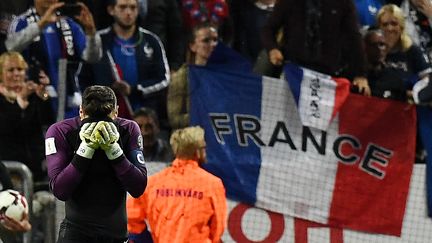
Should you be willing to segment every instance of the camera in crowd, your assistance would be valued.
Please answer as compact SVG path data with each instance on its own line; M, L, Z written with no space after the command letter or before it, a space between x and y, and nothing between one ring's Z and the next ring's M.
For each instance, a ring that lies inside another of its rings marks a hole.
M60 15L63 16L73 17L80 14L81 10L81 6L76 3L79 1L75 0L60 0L60 2L64 2L65 3L63 6L58 9Z

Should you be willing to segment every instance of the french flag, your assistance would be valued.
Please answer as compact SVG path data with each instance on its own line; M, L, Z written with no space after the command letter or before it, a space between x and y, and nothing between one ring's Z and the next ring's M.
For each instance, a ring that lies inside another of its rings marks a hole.
M311 71L293 66L286 67L286 80L263 77L218 66L201 67L191 66L189 70L191 110L191 124L203 126L206 133L208 163L204 167L223 180L229 198L272 211L335 227L400 236L414 157L415 139L415 106L392 101L347 94L348 83L313 73L312 78L304 77ZM319 97L307 97L308 93ZM302 119L300 112L306 113Z
M350 81L344 78L334 78L328 75L304 68L301 68L293 64L287 64L284 68L284 73L299 110L301 120L303 125L323 130L327 129L331 121L336 115L347 98L350 91Z

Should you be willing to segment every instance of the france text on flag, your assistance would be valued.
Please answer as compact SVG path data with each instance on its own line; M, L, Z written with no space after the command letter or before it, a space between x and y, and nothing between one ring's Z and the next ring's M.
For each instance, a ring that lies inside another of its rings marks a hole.
M400 235L414 156L415 134L415 108L411 105L350 94L340 109L339 114L328 125L326 130L302 125L295 99L290 90L287 81L248 74L224 71L219 68L190 67L191 123L202 126L206 132L208 163L205 168L222 179L227 190L228 197L273 211L333 226L384 234ZM296 82L303 81L301 76Z

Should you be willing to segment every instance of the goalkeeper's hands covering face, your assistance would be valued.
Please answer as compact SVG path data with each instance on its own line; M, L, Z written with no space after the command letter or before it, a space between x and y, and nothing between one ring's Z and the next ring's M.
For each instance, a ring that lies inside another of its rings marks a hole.
M97 124L91 135L91 139L98 143L101 147L101 149L103 145L105 147L117 142L119 138L119 134L116 127L114 123L111 122L101 121L97 123Z
M90 137L90 140L98 144L99 148L105 151L105 153L108 159L111 160L117 159L119 157L123 154L123 152L118 142L120 136L116 126L113 122L99 121L96 125Z
M81 143L79 147L76 152L76 154L77 154L88 159L90 159L93 157L95 150L99 148L99 144L91 139L93 132L94 132L97 125L97 122L93 122L91 123L87 123L83 124L79 133L79 136L81 140Z

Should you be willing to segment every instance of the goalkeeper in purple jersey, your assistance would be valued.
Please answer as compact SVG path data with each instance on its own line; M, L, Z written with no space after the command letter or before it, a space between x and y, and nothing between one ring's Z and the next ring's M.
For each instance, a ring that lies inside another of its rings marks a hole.
M139 127L135 122L117 117L117 104L115 94L111 88L104 86L90 86L84 91L79 117L69 119L53 124L46 133L46 154L50 187L55 196L60 200L65 201L65 218L60 226L58 243L81 243L86 242L99 243L120 243L127 242L127 222L125 202L127 192L134 197L139 197L144 191L147 184L147 173L142 152L142 139Z

